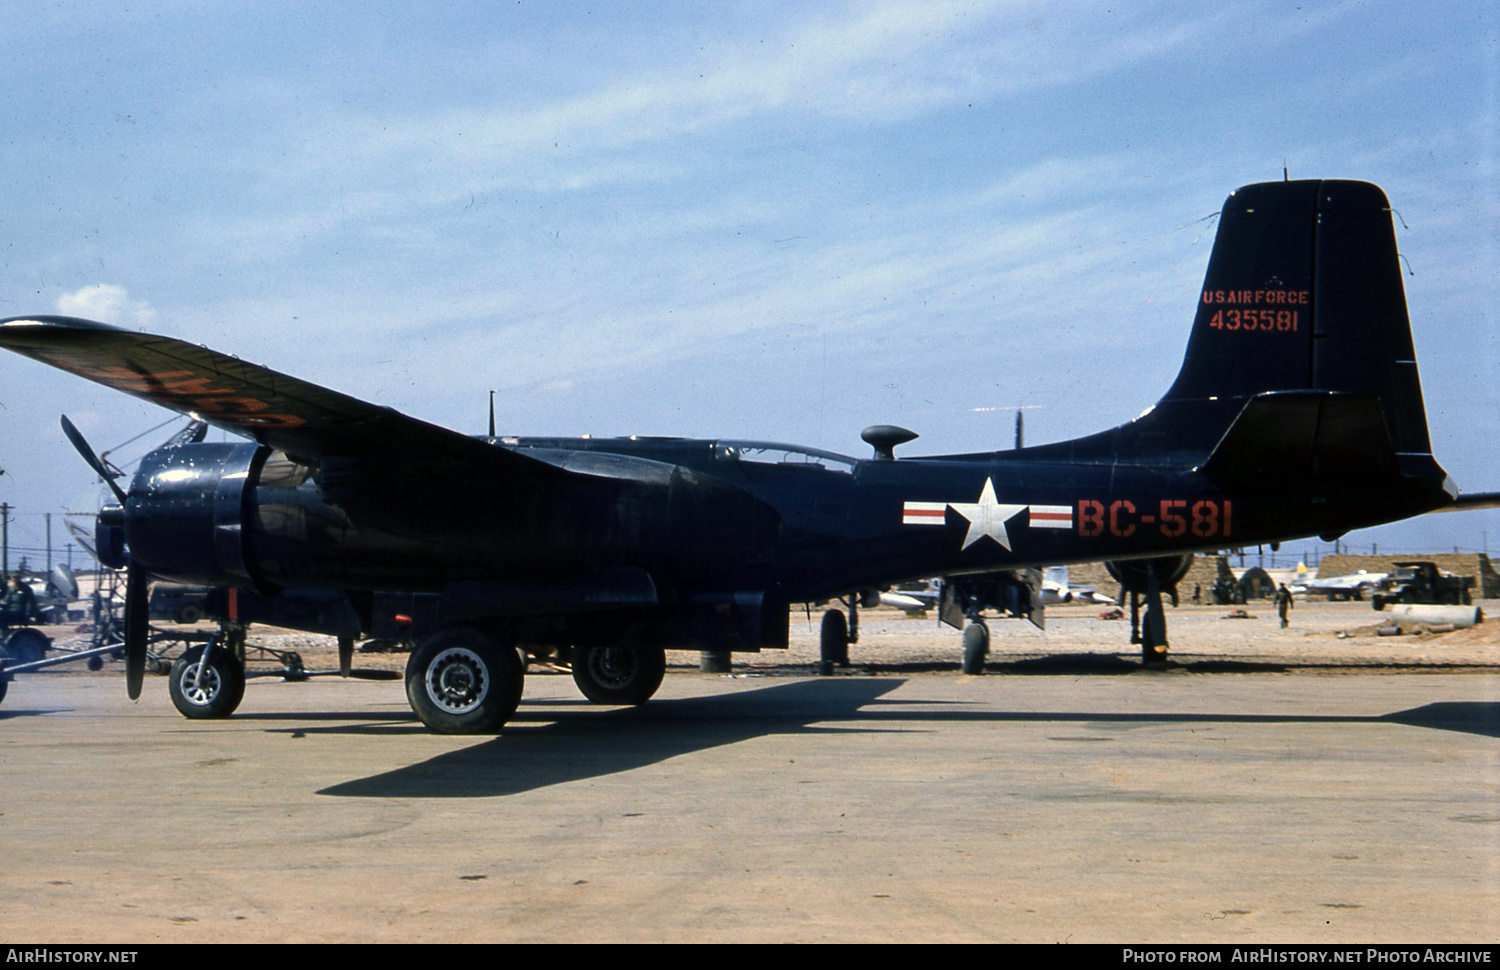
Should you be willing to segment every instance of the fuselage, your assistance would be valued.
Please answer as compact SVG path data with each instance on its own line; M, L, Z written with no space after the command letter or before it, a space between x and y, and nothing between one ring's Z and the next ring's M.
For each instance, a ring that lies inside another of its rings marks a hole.
M1043 449L963 456L858 460L829 452L771 443L679 438L499 438L489 442L572 473L560 489L519 488L502 477L467 476L412 494L402 489L400 468L389 468L350 492L282 454L258 445L194 444L155 452L143 462L126 503L125 523L131 555L161 577L213 585L439 591L452 582L517 581L619 567L640 569L672 600L707 591L754 590L784 602L812 601L913 578L1227 548L1343 531L1422 512L1442 504L1441 471L1337 489L1225 488L1193 468L1056 461Z

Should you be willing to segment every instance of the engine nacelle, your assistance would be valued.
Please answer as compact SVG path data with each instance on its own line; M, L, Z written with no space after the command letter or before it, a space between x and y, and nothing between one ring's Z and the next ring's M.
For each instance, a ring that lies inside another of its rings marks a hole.
M423 588L423 584L441 586L442 550L439 543L395 535L373 527L355 528L343 510L327 502L311 468L254 443L197 443L154 451L143 459L122 510L105 510L100 517L101 526L119 519L131 560L156 575L181 582L219 587L238 586L269 593L286 586L372 589L383 581L401 588Z
M247 485L263 460L266 449L252 443L202 443L152 452L143 459L134 478L124 508L124 529L132 563L177 580L208 585L256 585L246 560L245 525L248 501Z

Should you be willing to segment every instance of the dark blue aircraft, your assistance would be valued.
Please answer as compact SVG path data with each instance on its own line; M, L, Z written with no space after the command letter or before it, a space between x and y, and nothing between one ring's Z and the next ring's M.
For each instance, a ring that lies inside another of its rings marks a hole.
M96 525L100 557L127 567L127 688L138 696L144 657L149 577L226 589L222 613L232 621L265 619L350 638L363 634L415 640L405 684L414 711L434 731L495 732L517 709L525 670L516 647L568 647L579 687L596 702L643 703L661 684L665 647L740 652L787 646L789 605L825 601L920 577L951 576L963 612L1003 601L1006 569L1120 559L1128 587L1148 597L1147 659L1164 652L1159 599L1195 552L1341 533L1439 509L1492 503L1492 494L1461 498L1431 453L1388 200L1377 186L1348 180L1250 184L1226 200L1181 372L1163 398L1137 420L1089 437L1002 452L896 459L893 449L916 436L888 425L866 429L872 459L767 443L667 438L565 439L470 437L181 341L53 315L0 320L0 346L248 437L244 443L178 442L149 454ZM188 653L172 678L179 709L200 716L228 715L243 694L242 642L230 636ZM824 617L825 650L845 635L841 612ZM101 475L104 466L64 418L69 437ZM988 636L979 622L965 636L981 658Z

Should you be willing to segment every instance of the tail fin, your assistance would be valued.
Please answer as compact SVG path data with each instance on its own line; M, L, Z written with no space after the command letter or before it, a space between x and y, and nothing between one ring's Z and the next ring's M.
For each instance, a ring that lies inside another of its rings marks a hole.
M1381 453L1431 463L1429 442L1389 204L1378 186L1356 181L1314 180L1261 183L1243 187L1226 199L1182 368L1173 384L1156 406L1138 419L1108 432L1031 451L1059 450L1074 460L1205 466L1211 452L1219 470L1246 468L1244 455L1221 454L1220 446L1262 439L1282 415L1315 422L1308 442L1325 442L1342 429L1367 431L1377 416L1391 442ZM1257 397L1282 392L1341 399L1338 404L1250 406ZM1231 442L1228 433L1242 413L1253 423ZM1338 418L1320 432L1315 423L1325 413Z

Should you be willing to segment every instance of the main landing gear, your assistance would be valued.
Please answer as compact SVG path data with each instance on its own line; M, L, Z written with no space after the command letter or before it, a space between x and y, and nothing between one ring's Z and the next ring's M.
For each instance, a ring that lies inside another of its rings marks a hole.
M1162 598L1164 594L1170 597L1174 608L1178 603L1177 586L1192 565L1192 555L1132 560L1110 561L1105 564L1108 571L1130 595L1132 631L1131 643L1141 645L1143 664L1149 668L1166 667L1169 646ZM1145 605L1144 624L1141 615L1142 601Z
M820 654L819 673L824 676L831 675L835 666L849 666L849 629L843 612L836 609L830 609L823 614L820 626Z
M412 652L407 663L405 681L407 697L418 718L432 731L445 734L475 734L496 732L516 711L523 691L525 666L517 650L508 643L500 643L482 631L468 628L454 628L438 632L422 641Z
M980 675L984 673L984 664L989 651L990 632L984 619L976 614L970 617L970 621L962 633L963 651L962 672L967 675Z
M853 593L839 602L846 604L849 610L847 622L844 613L838 609L827 610L823 615L820 626L820 652L819 675L832 675L835 666L850 667L849 646L859 641L859 616L860 594Z
M573 646L571 652L573 678L580 691L591 701L598 704L637 705L649 700L659 688L664 678L666 662L664 648L625 642L606 646Z

